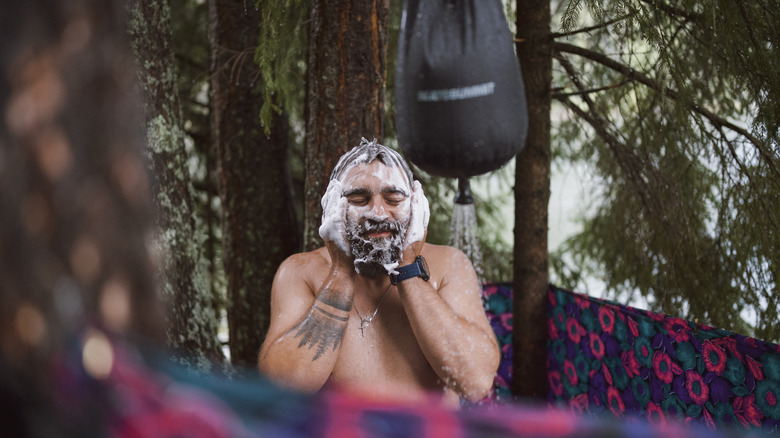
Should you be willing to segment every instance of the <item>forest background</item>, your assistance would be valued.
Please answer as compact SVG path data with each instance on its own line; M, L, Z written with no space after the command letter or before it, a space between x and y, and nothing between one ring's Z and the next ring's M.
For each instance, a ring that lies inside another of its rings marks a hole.
M514 394L545 397L546 291L550 281L562 287L587 291L588 277L602 281L606 296L625 303L640 299L649 309L777 342L780 338L777 289L780 270L780 162L777 139L780 119L780 11L775 1L603 0L520 0L503 2L523 73L528 100L529 130L525 147L511 164L477 180L476 206L484 280L514 284ZM140 90L145 103L149 161L154 177L162 268L160 274L169 305L168 342L181 360L205 369L227 362L222 348L227 346L232 366L253 367L268 324L270 287L278 264L292 253L318 247L319 200L327 184L327 175L340 155L367 136L396 148L394 117L394 60L402 8L401 1L285 1L153 0L130 3L130 35L139 66ZM593 183L578 218L581 229L552 252L547 249L551 170L580 169ZM414 170L431 202L432 219L427 240L447 244L455 182ZM222 319L227 320L227 337L218 335ZM513 217L506 218L506 206L514 204Z

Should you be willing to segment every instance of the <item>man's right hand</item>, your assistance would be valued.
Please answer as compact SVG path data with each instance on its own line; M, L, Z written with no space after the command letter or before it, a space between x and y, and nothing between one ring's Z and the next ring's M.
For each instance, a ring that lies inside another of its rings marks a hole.
M323 214L322 217L322 223L319 229L319 234L328 250L334 268L348 268L354 271L354 257L351 252L346 233L346 217L348 205L347 199L342 195L343 187L340 181L334 179L330 181L327 189L322 199Z
M347 254L342 248L333 241L329 240L325 240L325 244L331 259L331 272L336 271L340 271L351 276L356 273L354 265L354 257L351 253ZM346 241L346 236L344 238Z
M348 205L347 199L342 195L343 187L340 181L334 179L330 181L325 194L322 199L323 214L322 217L322 224L319 229L319 235L323 240L331 258L332 270L342 270L346 273L354 272L354 257L351 252L346 233L346 217Z

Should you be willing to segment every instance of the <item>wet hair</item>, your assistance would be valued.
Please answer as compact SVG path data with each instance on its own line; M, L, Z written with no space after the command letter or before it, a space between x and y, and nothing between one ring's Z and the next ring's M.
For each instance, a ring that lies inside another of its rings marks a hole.
M360 144L341 156L330 176L330 180L337 179L339 181L348 170L358 164L364 163L369 164L375 160L378 160L389 167L398 169L406 176L411 188L414 180L412 172L408 164L400 154L392 149L383 145L377 143L376 139L369 141L363 137Z

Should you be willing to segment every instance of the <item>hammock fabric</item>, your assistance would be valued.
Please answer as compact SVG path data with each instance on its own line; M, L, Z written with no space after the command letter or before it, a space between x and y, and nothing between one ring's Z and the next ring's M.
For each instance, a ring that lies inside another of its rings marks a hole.
M461 437L599 437L696 438L766 436L763 430L777 432L777 387L780 356L777 346L710 328L593 299L556 288L550 288L549 346L550 406L535 406L512 403L487 403L452 411L429 401L370 400L331 387L314 394L300 394L271 384L252 370L227 376L192 372L170 361L166 351L152 351L151 347L109 337L96 328L88 328L51 364L50 375L41 377L45 394L32 393L9 372L0 373L0 398L4 407L0 420L0 436L108 436L120 438L211 437ZM497 381L496 401L506 397L511 374L511 298L511 289L505 285L486 286L487 305L496 312L492 317L505 357ZM689 426L669 419L675 415L689 421ZM7 371L7 363L0 357L0 369ZM719 427L729 421L739 428ZM615 415L589 415L599 412Z
M467 438L472 437L523 437L556 438L570 437L599 438L604 437L691 438L748 437L745 433L735 434L731 431L709 431L702 427L685 427L678 425L659 425L641 421L619 421L580 415L567 411L548 407L511 404L478 405L462 410L446 409L435 403L368 400L332 387L315 394L299 394L273 385L254 372L229 378L192 372L170 362L164 352L150 354L122 341L113 340L109 347L111 354L100 355L101 361L110 358L110 366L97 376L82 366L81 347L77 345L54 366L52 401L57 408L53 414L32 419L33 426L58 420L56 433L38 434L0 424L1 436L109 436L118 438L171 437L205 438L280 437L399 437ZM27 399L27 405L12 404L24 418L34 414L36 401ZM0 399L7 395L6 388L0 387ZM24 399L23 394L16 394L11 398Z
M690 424L698 423L713 429L723 427L780 432L780 346L775 344L661 314L641 310L551 286L548 292L548 380L550 388L548 399L551 405L564 406L577 413L610 414L615 417L642 416L655 423L665 423L673 419ZM495 400L502 401L510 396L512 348L512 290L509 284L487 284L483 288L486 309L502 349L502 363L495 381Z

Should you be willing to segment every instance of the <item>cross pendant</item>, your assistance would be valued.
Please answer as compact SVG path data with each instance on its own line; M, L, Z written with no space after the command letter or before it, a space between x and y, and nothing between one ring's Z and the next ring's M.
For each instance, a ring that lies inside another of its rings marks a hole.
M370 326L370 320L361 319L361 324L359 328L361 331L361 336L364 337L364 330Z

